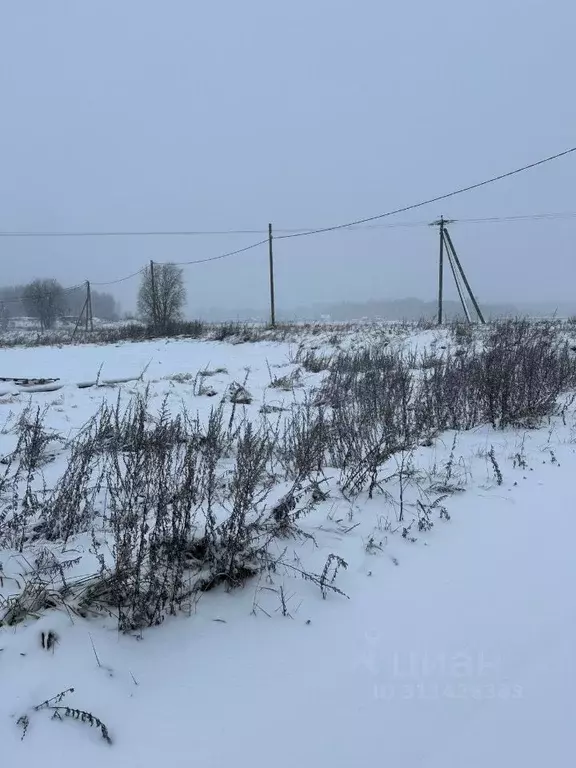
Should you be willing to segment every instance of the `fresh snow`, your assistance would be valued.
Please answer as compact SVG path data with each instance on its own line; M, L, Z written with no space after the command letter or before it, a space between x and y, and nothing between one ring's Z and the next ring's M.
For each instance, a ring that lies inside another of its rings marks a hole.
M0 628L0 742L5 765L170 767L351 766L389 765L398 768L535 768L570 765L575 758L571 735L576 718L576 604L572 595L576 582L574 484L576 470L575 413L571 408L565 423L558 418L534 432L479 430L457 435L455 454L459 483L465 490L444 500L451 520L435 520L435 527L412 542L397 531L395 509L381 496L349 503L333 495L302 523L319 543L288 541L289 557L319 571L332 551L347 560L335 583L348 597L330 593L325 601L315 585L279 572L274 585L261 578L232 593L218 590L205 594L189 612L135 636L120 635L106 619L83 620L55 611L13 628ZM175 341L120 345L1 350L2 376L60 377L66 384L60 392L27 394L10 391L0 397L0 455L14 447L9 427L29 401L47 409L46 424L71 438L103 401L150 389L152 407L159 407L164 396L175 410L183 403L204 419L232 381L245 382L254 399L246 414L256 421L263 403L288 408L321 380L321 374L303 373L301 388L289 392L269 387L270 379L296 370L294 343L231 344ZM73 686L63 703L96 714L109 728L114 744L106 745L96 730L72 721L52 722L47 712L31 712L35 705ZM417 467L428 473L447 462L455 436L446 434L431 447L417 450ZM0 594L8 596L25 565L16 553L0 552ZM137 378L130 384L81 390L67 384L97 377L101 366L101 378ZM195 382L179 375L222 369L205 379L218 393L214 398L194 394ZM80 566L91 573L87 541L70 542L68 556L85 555ZM60 640L51 653L40 648L40 633L53 630ZM423 334L406 342L420 347L440 343L436 334ZM499 486L487 453L493 445L504 480ZM291 617L283 616L277 591L282 585ZM16 720L25 713L31 720L24 740ZM61 460L57 455L48 479L62 473ZM522 451L527 465L519 468L513 457Z

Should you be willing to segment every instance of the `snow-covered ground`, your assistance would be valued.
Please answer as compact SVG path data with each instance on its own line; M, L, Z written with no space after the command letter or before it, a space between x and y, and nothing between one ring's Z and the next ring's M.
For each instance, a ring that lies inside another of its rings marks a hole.
M391 496L344 498L328 477L329 494L301 524L316 539L293 539L273 544L295 568L320 572L331 553L346 560L334 583L343 594L327 592L287 568L248 581L241 590L207 592L185 612L141 633L121 634L107 618L82 619L61 609L0 630L0 741L4 762L49 766L174 766L313 766L390 765L402 768L536 768L573 762L571 727L576 720L576 610L572 592L576 581L574 488L572 472L576 472L576 413L572 407L533 431L481 427L462 433L445 433L431 445L419 447L411 458L415 471L403 492L411 509L449 474L450 493L435 492L429 527L399 523L397 475L387 486ZM101 346L0 350L2 376L62 379L62 390L27 394L9 385L0 399L0 455L13 450L16 438L11 429L29 401L45 410L45 424L70 440L104 400L124 402L148 387L152 411L166 399L175 412L183 404L203 421L234 381L244 385L254 400L242 412L256 423L264 406L289 411L320 383L324 374L306 371L298 364L296 343L231 344L184 340ZM33 710L37 705L73 687L59 704L92 713L107 725L113 744L106 744L99 730L66 718L52 723L49 710ZM0 595L9 599L30 569L22 554L0 550ZM433 331L407 337L393 333L390 342L424 350L450 343ZM80 558L76 576L91 573L89 542L80 537L66 544L66 558ZM49 485L65 470L66 455L57 449L44 474ZM135 378L125 385L77 389L78 381ZM307 336L304 345L322 355L333 352L328 338ZM274 380L293 374L296 387L269 386ZM40 642L52 631L58 640L48 652Z

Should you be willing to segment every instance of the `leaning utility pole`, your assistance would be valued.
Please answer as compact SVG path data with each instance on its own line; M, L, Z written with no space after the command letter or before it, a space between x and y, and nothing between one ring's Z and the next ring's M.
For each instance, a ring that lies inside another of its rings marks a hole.
M72 334L72 341L75 337L81 322L84 317L88 318L85 314L87 307L87 303L88 299L86 298L83 305L82 309L77 319L74 330ZM86 321L86 329L87 327L87 319Z
M273 243L272 224L269 222L268 229L269 251L269 270L270 292L270 323L271 327L275 327L276 322L275 309L275 294L274 271L273 248Z
M453 223L453 220L448 220L441 216L439 220L432 222L430 226L438 226L440 243L439 256L438 308L438 324L442 326L443 320L443 284L444 250L446 252L463 309L468 322L472 322L470 314L460 282L461 279L476 311L478 318L483 325L485 320L462 266L455 249L450 235L447 228L447 224Z
M444 230L445 237L453 256L456 266L460 273L468 293L476 311L479 319L482 324L485 324L485 320L477 301L473 293L465 273L462 267L457 254L450 235L447 229Z
M467 305L465 299L462 288L461 280L457 272L456 265L451 252L448 248L447 253L448 259L460 301L464 311L468 323L472 322L471 316Z

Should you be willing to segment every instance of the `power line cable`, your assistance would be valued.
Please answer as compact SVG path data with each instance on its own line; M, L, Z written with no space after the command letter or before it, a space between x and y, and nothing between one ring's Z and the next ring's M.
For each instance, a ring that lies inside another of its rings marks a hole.
M137 276L141 274L146 270L145 266L137 271L126 276L115 280L103 282L95 282L91 281L91 285L99 287L106 286L114 285L128 280Z
M268 229L245 229L241 230L226 229L222 230L194 230L120 231L51 231L0 231L0 237L9 238L45 238L102 237L106 238L113 237L178 237L201 236L227 236L250 235L263 235L268 233ZM317 230L313 227L303 227L281 228L274 227L275 233L291 234L312 233ZM427 222L399 222L401 223L382 225L389 227L409 227L429 224Z
M381 219L420 208L496 182L534 168L576 152L576 146L534 162L476 183L409 205L372 216L359 219L349 222L321 228L283 229L275 229L275 233L281 233L274 239L286 239L294 237L301 237L344 229L349 229ZM152 237L218 235L232 235L265 234L266 230L251 229L235 230L188 230L174 231L170 230L146 231L109 231L51 232L0 232L0 237ZM419 226L421 223L407 223L395 226Z
M245 235L264 234L267 230L260 229L246 230L184 230L116 231L6 231L0 231L0 237L12 238L43 238L56 237L60 238L85 237L175 237L221 235ZM301 230L296 229L282 230L288 232L296 232Z
M515 175L576 152L576 146L513 170L456 190L406 206L388 211L377 215L327 227L297 231L276 235L276 240L307 236L340 230L352 229L388 217L420 208L490 184ZM1 237L81 237L142 236L179 236L201 234L198 231L135 232L61 232L57 233L11 232L0 232ZM220 260L249 251L267 242L267 238L242 248L213 257L176 263L177 266L187 266ZM136 272L112 281L92 283L96 286L107 286L117 284L135 277L143 272L145 267ZM213 234L247 234L257 230L229 230L224 232L213 232ZM520 217L493 217L482 221L519 220ZM406 222L404 226L422 226L420 222ZM468 220L468 223L480 223L480 219ZM543 214L538 218L546 218L548 216ZM22 296L10 300L21 300ZM402 226L401 222L395 226Z
M160 262L154 261L154 264L161 265L169 263L175 266L185 266L199 264L219 260L248 251L266 243L268 239L265 239L240 249L234 251L203 259L194 260L186 262ZM144 267L139 270L124 277L112 281L102 282L95 282L91 281L91 286L100 287L114 285L131 279L145 272L148 267Z
M559 212L557 213L524 214L522 215L500 216L468 218L450 219L454 223L465 224L488 223L509 223L529 221L554 221L558 220L576 218L576 212ZM374 224L360 225L356 227L351 227L347 230L341 231L359 231L398 227L402 226L407 227L411 226L416 227L428 227L431 222L421 221L416 222L406 222L395 224Z
M500 217L484 217L455 219L451 221L456 224L512 223L530 221L552 221L576 218L576 212L547 212L549 213L529 214ZM246 252L267 243L268 239L263 239L246 247L212 257L184 262L155 262L160 265L168 263L172 263L176 266L188 266L220 260ZM353 225L342 231L360 231L388 228L400 228L429 227L429 221L416 221L414 222L400 222L393 224L377 224ZM91 285L95 287L102 287L109 286L124 282L145 272L146 266L139 270L126 276L110 281L97 282L91 281ZM74 286L63 288L64 292L70 292L85 287L85 281ZM1 299L4 303L20 301L25 297L20 296ZM313 230L295 229L291 231L304 233ZM278 232L288 230L274 230ZM283 239L278 236L274 239Z
M0 294L0 303L20 302L30 298L29 296L12 296L4 298ZM67 287L62 287L62 293L67 294L86 287L86 281L83 282L73 286ZM32 298L51 298L51 294L37 294Z
M350 222L317 229L305 232L282 235L275 239L286 239L324 233L363 224L423 207L493 183L531 169L576 152L576 146L513 170L490 178L474 184L459 188L450 192L409 205L395 209L373 216L355 220Z
M268 238L266 238L243 248L216 256L184 262L153 262L156 264L164 264L169 263L175 266L186 266L211 262L219 260L249 251L268 242Z
M255 234L267 235L267 229L254 229L250 230L216 230L134 231L50 232L0 232L0 237L11 238L73 237L176 237L199 236L229 236ZM472 218L453 220L463 223L472 223L515 220L571 218L576 216L576 212L564 212L501 217ZM341 231L355 231L386 228L403 228L424 227L429 225L428 221L401 222L384 224L350 224L341 226ZM312 227L295 227L291 228L274 228L276 239L280 239L279 235L285 234L298 236L317 233L319 230Z
M576 212L566 212L562 213L550 213L523 215L519 215L500 217L466 218L453 220L457 223L471 224L484 223L512 223L530 221L551 221L564 220L576 218Z

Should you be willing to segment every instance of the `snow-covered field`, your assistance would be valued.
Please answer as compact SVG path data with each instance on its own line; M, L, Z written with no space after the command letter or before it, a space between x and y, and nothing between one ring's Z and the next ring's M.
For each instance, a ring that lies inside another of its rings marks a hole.
M204 430L221 401L224 431L235 434L230 455L222 459L217 521L231 513L240 441L248 423L273 432L265 493L255 493L250 514L264 516L263 531L271 532L270 521L289 520L285 531L267 537L268 565L235 589L192 590L174 617L167 612L161 625L120 633L114 605L79 616L77 593L66 587L111 571L117 552L109 530L119 512L104 486L93 491L95 518L64 541L31 534L33 519L10 531L11 545L0 552L0 714L0 741L4 763L51 766L207 766L314 766L389 765L401 768L528 768L569 765L573 759L571 727L576 720L575 510L576 410L565 392L556 413L534 425L496 429L484 424L434 435L381 457L376 478L356 488L348 472L328 463L295 484L294 472L281 465L284 421L318 407L318 393L329 374L324 368L339 349L358 351L371 344L414 354L415 378L430 367L429 359L459 346L448 332L379 330L338 336L304 333L299 340L242 344L178 340L130 344L0 349L1 376L17 378L59 378L57 391L28 393L20 387L0 382L0 458L17 450L23 414L31 436L38 406L47 438L29 484L24 469L17 486L37 495L27 502L55 510L54 490L70 462L71 446L104 403L119 413L139 396L145 397L150 426L160 413L185 413ZM0 537L16 507L1 476L14 470L5 458L0 467ZM53 593L55 609L36 608L30 595L36 583L44 583L43 601ZM98 385L80 390L76 384L96 380ZM279 502L290 499L286 519ZM87 507L87 497L78 496L78 509ZM118 386L103 382L130 378Z

